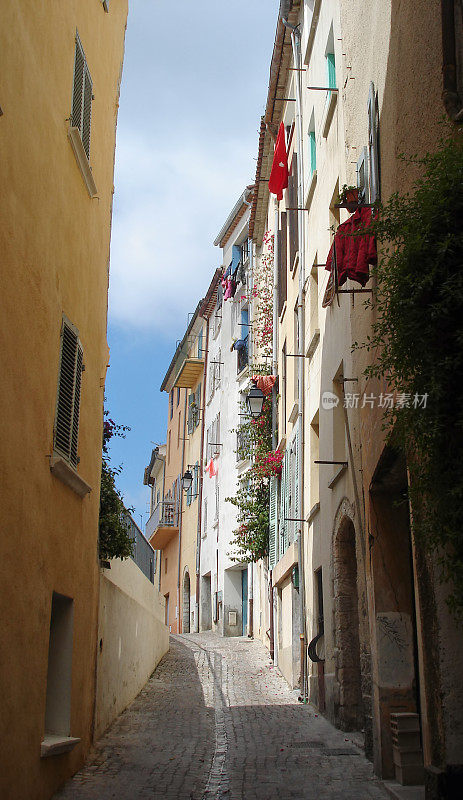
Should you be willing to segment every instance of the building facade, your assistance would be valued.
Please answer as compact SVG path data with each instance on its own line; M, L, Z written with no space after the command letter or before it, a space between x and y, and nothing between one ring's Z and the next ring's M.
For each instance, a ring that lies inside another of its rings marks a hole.
M77 4L3 3L0 42L2 71L9 76L1 96L1 169L3 186L0 222L2 245L1 291L3 302L1 329L3 373L0 401L3 424L1 442L2 484L0 489L4 534L0 548L2 594L0 600L2 713L1 738L0 795L10 798L47 798L83 764L93 737L99 584L98 526L104 386L109 354L106 339L108 272L116 124L128 2L105 4L88 0Z
M236 508L225 499L236 494L238 479L250 464L245 460L240 461L239 450L240 423L245 412L244 396L248 387L252 355L251 295L252 259L248 234L249 216L253 187L247 187L236 203L213 243L221 248L223 264L215 295L216 300L208 315L208 345L206 381L206 398L204 416L205 436L202 466L203 470L201 545L200 562L201 575L200 630L212 629L226 636L247 635L249 622L249 592L250 574L247 565L234 557L232 542L237 525Z
M281 2L270 72L269 92L260 135L254 200L249 228L259 254L266 228L272 229L275 240L274 369L279 379L278 425L275 435L284 457L282 478L271 486L269 575L259 565L255 595L263 598L268 587L272 599L269 607L270 647L285 678L343 730L363 730L366 751L381 777L426 784L429 797L456 796L461 766L462 716L458 675L463 655L461 634L448 611L434 562L414 541L409 506L402 501L408 489L407 464L389 449L382 428L383 408L370 400L384 395L388 386L364 377L371 357L366 349L352 349L353 342L366 342L375 319L374 276L353 274L331 286L331 250L339 226L368 216L373 203L410 190L418 174L413 168L402 169L399 153L422 155L437 148L439 120L444 110L456 121L461 41L458 4L369 3L323 2ZM288 186L279 204L269 197L267 186L278 128L283 121L289 173ZM417 746L408 770L399 763L396 729L403 713L416 729ZM347 207L340 197L344 185L358 187L359 206ZM420 109L425 109L426 125L419 124Z

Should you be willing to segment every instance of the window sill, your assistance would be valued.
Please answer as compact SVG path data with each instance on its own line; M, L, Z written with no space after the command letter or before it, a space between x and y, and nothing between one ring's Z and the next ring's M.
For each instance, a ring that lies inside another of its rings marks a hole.
M347 470L347 466L342 464L328 484L328 489L333 489L339 480L342 476Z
M50 470L54 476L60 480L75 492L79 496L82 498L91 491L91 487L84 481L74 468L69 465L61 456L54 455L50 457Z
M93 177L91 169L82 141L78 127L69 127L68 135L76 160L82 175L90 198L97 196L97 189Z
M311 206L314 194L317 181L317 170L314 170L311 177L307 193L305 199L305 207L308 211Z
M330 128L334 113L335 108L337 103L337 98L338 92L332 91L334 92L330 92L327 101L326 109L322 126L322 134L324 138L327 138Z
M308 516L307 519L308 524L310 525L320 510L320 503L318 502L313 505L313 506L310 511Z
M249 376L249 365L246 365L237 375L237 380L241 382Z
M310 339L307 349L306 354L309 359L312 358L318 346L320 339L320 331L317 327L314 331Z
M298 401L295 401L292 408L291 412L289 416L289 422L294 424L296 421L298 416L299 410Z
M80 738L72 737L68 737L61 735L45 734L44 738L41 744L41 751L40 756L43 758L62 754L71 751L81 740Z
M294 279L297 273L297 268L299 264L299 251L296 251L293 263L290 267L291 274L293 279Z
M243 467L248 467L250 463L250 459L246 458L236 462L236 469L240 471L245 468Z

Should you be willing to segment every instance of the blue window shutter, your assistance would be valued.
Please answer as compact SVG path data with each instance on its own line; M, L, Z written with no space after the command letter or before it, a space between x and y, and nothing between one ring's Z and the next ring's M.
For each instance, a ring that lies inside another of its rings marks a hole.
M335 58L334 53L327 53L326 56L327 69L328 83L328 88L336 88L336 79Z
M315 173L316 167L316 146L315 131L310 131L309 134L310 156L310 164L311 174Z
M278 489L278 480L276 476L270 476L270 496L269 519L269 568L273 569L277 561L277 511Z

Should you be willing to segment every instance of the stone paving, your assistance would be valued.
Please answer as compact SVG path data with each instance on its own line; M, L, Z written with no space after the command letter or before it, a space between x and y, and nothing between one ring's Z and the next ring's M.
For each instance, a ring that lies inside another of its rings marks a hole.
M55 800L139 800L165 798L169 800L365 800L385 800L388 796L382 783L373 776L371 765L354 743L355 737L337 730L311 707L299 703L259 642L246 639L224 639L209 633L172 636L170 652L165 656L141 693L98 742L86 766L55 795Z

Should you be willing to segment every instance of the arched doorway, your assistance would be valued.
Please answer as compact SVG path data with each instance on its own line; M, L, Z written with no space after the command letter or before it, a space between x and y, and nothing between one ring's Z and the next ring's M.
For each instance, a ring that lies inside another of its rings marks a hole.
M182 607L183 611L182 620L182 633L190 633L190 578L189 574L188 569L185 569L183 581L183 598Z
M349 731L362 729L364 721L361 686L361 668L357 576L357 564L354 526L350 517L344 517L339 525L334 542L333 576L334 580L335 669L338 692L335 704L335 724L343 730Z

